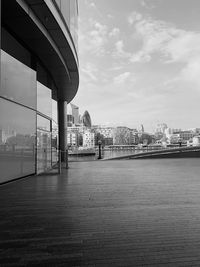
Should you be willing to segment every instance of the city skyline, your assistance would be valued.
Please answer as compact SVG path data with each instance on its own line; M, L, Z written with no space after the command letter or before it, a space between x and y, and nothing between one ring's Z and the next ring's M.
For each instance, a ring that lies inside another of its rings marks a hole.
M79 47L80 69L80 87L78 93L73 102L80 107L81 111L88 110L92 116L93 124L119 124L134 128L143 123L146 130L151 132L158 123L165 122L173 128L180 128L185 129L199 127L197 115L199 111L200 81L199 73L200 65L200 49L198 45L200 38L200 28L198 24L199 18L200 4L198 0L150 1L128 0L124 1L116 0L85 0L79 2Z

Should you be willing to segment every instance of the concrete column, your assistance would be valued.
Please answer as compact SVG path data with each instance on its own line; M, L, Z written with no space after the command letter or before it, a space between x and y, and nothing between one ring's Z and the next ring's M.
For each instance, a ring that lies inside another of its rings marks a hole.
M62 151L61 156L61 161L64 162L68 159L66 159L67 141L67 102L62 100L58 100L58 121L59 139L59 150L61 150Z

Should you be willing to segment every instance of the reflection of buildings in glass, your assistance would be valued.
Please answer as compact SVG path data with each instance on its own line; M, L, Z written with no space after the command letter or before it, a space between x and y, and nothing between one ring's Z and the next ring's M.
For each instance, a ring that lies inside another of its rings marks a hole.
M6 129L0 129L0 144L4 144L7 143L7 140L12 137L15 137L16 136L16 132L15 130L11 130L8 128Z
M37 172L43 172L56 162L56 151L59 141L59 149L65 151L67 147L66 136L66 103L71 101L77 92L79 80L77 49L77 19L78 9L76 0L46 1L42 0L38 2L36 7L34 3L30 1L11 1L1 0L1 77L0 100L0 144L5 148L0 150L0 166L1 172L0 183L17 178L36 173L35 165L37 168ZM44 19L44 14L48 14L48 20ZM75 114L76 121L79 114ZM64 153L61 158L64 159Z

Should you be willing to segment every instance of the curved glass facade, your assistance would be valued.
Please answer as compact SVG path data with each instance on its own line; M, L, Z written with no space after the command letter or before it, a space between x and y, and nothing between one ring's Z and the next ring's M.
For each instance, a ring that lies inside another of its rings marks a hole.
M78 29L78 4L77 0L53 0L54 3L59 10L62 15L64 24L67 24L67 30L69 30L75 46L76 50L78 49L78 33L77 35Z
M0 79L1 86L0 91L0 173L1 171L0 183L37 173L43 172L51 168L53 164L57 163L57 150L59 149L65 152L66 148L65 136L66 130L65 124L67 115L64 108L66 101L70 101L76 94L78 87L79 79L77 49L77 26L78 4L76 0L48 0L38 1L37 5L32 0L16 1L1 0L1 45L0 56L1 60ZM73 69L73 76L70 71ZM73 82L69 84L69 79Z

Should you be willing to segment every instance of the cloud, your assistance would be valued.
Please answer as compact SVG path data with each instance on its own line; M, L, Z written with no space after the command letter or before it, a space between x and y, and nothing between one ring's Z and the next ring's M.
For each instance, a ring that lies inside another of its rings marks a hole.
M200 52L200 33L179 29L170 24L163 21L158 20L154 20L150 17L145 18L141 16L137 15L138 19L136 23L133 26L134 35L142 42L142 47L136 53L132 53L129 60L133 63L139 62L142 63L149 62L155 54L160 54L160 59L164 63L181 63L185 65L183 71L182 69L181 77L188 75L194 79L194 75L199 80L198 68L199 64Z
M109 36L114 37L119 35L120 31L120 29L118 28L114 28L110 31Z
M85 29L82 25L82 31L79 31L79 52L80 54L84 54L89 53L97 56L101 56L105 54L105 46L108 40L108 30L106 25L104 25L97 21L93 19L89 19L89 23L84 21L81 22L88 26L85 27Z
M155 8L155 6L152 2L151 0L151 2L146 0L147 1L143 0L141 2L141 6L147 9L151 9Z
M127 18L129 24L132 25L136 22L141 20L142 19L142 15L140 13L133 11L135 12L133 12L128 16L128 20Z
M95 8L96 6L94 2L91 2L90 5L90 7Z
M115 48L113 53L112 54L113 58L128 58L132 55L130 53L125 51L124 48L124 44L123 40L120 40L115 43Z
M198 33L184 31L179 30L178 34L172 39L166 45L163 49L166 55L170 57L169 62L187 62L196 58L200 56L200 45L199 47L200 39L200 34Z
M141 20L137 22L134 26L134 33L142 42L142 47L137 53L133 54L131 58L131 62L145 62L150 60L153 53L158 52L162 53L163 55L167 55L166 50L167 45L174 37L178 32L177 30L168 26L168 25L161 21L152 20L151 18L142 18Z
M126 72L124 73L123 73L115 77L114 77L113 81L115 82L113 83L120 85L118 84L122 84L130 77L131 73L130 72Z
M113 15L109 14L106 16L110 19L113 19L115 17Z
M89 62L85 64L83 68L82 66L80 70L81 71L81 75L82 81L87 82L85 83L96 82L98 80L97 76L98 70L95 64L89 63Z
M180 74L180 75L179 79L183 81L189 82L197 86L198 90L200 86L200 55L199 57L191 60L188 63L182 70Z

